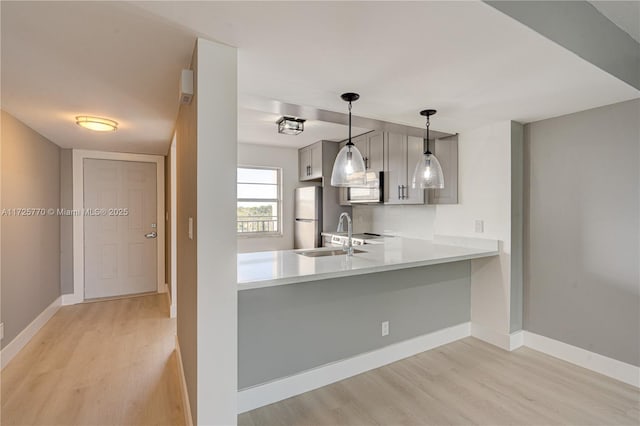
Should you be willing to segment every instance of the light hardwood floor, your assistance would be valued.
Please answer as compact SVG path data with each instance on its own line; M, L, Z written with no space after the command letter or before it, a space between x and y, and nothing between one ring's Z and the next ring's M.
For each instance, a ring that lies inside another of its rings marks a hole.
M526 348L509 353L472 338L468 338L290 399L240 415L238 424L247 426L292 425L507 425L640 425L640 393L637 389ZM175 323L167 317L166 295L155 295L82 304L62 308L1 373L2 402L1 425L182 425L184 420L174 347Z
M184 420L175 352L175 321L168 318L167 296L163 294L81 304L61 308L34 338L4 369L1 376L1 424L6 425L182 425Z
M473 338L467 338L305 394L240 415L239 425L248 426L295 425L532 425L640 425L640 392L633 387L526 348L509 353Z

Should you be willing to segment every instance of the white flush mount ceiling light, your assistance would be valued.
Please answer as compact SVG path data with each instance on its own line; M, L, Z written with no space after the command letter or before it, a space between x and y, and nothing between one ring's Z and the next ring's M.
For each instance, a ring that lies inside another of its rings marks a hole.
M431 109L425 109L419 114L426 117L426 135L424 140L425 150L423 155L416 165L413 176L412 183L412 188L429 189L440 189L444 188L444 178L441 166L439 160L429 151L429 136L430 116L435 114L437 110Z
M293 135L298 135L304 131L304 122L307 120L299 118L283 116L277 121L278 129L278 133L282 134Z
M340 96L344 101L348 102L349 116L349 135L347 144L340 150L335 160L331 177L331 185L338 187L359 187L366 186L367 182L366 175L366 170L363 158L360 152L352 141L352 124L351 126L352 116L351 111L353 102L359 99L358 93L345 93Z
M82 127L93 131L104 132L116 131L118 127L118 123L116 121L104 118L99 117L87 116L76 116L76 124Z

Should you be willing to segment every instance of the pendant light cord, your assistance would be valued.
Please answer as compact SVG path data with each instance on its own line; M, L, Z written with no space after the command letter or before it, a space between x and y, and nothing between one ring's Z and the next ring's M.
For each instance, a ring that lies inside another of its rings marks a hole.
M426 154L431 154L429 148L429 135L430 119L429 115L427 115L426 120L426 131L427 129L426 136L426 151L423 153Z
M352 139L352 128L351 130L352 124L352 111L351 113L352 107L352 103L350 100L348 105L349 115L349 139L347 145L351 146L352 144L353 146Z

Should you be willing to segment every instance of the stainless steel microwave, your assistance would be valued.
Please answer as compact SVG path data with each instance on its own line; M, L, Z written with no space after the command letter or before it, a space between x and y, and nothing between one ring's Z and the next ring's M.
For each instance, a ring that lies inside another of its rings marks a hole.
M384 203L384 197L383 191L384 185L384 172L367 172L367 181L371 185L367 187L349 187L347 193L347 198L350 203L371 204Z

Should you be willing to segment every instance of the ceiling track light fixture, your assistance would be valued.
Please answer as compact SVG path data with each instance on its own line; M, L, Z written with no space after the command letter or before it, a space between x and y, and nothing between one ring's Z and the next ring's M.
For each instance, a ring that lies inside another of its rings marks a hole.
M358 100L360 96L356 93L345 93L340 96L344 101L348 102L349 118L349 135L347 144L340 150L334 163L331 178L331 185L337 187L362 187L367 186L367 180L365 164L361 153L352 141L352 103Z
M429 138L430 116L434 115L437 111L433 109L425 109L419 114L426 117L426 135L424 139L425 150L423 155L416 165L413 176L412 183L412 188L429 189L440 189L444 188L444 178L442 168L439 161L429 148Z
M102 132L107 132L116 131L118 128L118 123L113 120L99 117L89 116L76 116L76 124L82 127L93 131Z
M304 131L304 125L305 119L295 117L283 116L277 121L278 129L278 133L282 134L293 135L298 135Z

